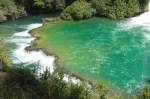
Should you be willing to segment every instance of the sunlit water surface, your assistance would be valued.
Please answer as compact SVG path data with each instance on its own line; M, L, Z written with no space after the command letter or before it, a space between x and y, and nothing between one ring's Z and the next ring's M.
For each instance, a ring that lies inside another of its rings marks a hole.
M150 72L149 74L150 66L150 22L148 19L150 16L150 12L147 12L137 17L121 21L114 21L106 19L98 18L87 20L75 22L65 22L56 24L52 24L45 27L41 29L41 30L45 36L45 40L44 44L50 49L50 51L60 57L61 62L63 62L63 66L68 70L77 75L89 80L100 82L119 88L124 91L129 93L134 92L139 89L148 84L147 82L150 78ZM9 49L12 55L14 62L18 62L18 60L21 62L33 62L34 58L38 63L38 61L45 65L49 64L52 65L54 61L54 57L47 56L42 52L37 52L29 53L25 52L24 48L32 42L36 38L32 38L28 31L34 28L41 26L42 25L38 24L42 18L32 17L27 17L14 22L7 22L0 25L0 38L6 41ZM36 57L37 54L40 57Z
M148 84L147 82L150 78L150 72L149 74L150 66L150 22L147 18L150 16L150 12L147 12L139 16L121 21L111 21L113 20L95 18L93 19L76 22L65 22L63 23L51 24L41 29L44 35L46 35L44 39L46 46L48 46L50 51L59 56L63 63L65 68L73 73L86 79L91 80L98 82L102 82L109 85L114 86L128 93L134 92Z

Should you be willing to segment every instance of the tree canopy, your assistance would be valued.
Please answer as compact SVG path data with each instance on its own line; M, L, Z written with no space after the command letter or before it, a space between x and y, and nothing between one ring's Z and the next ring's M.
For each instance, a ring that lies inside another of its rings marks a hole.
M147 8L147 7L149 0L0 0L0 22L4 21L8 19L12 19L13 20L19 17L26 15L26 13L27 11L27 14L31 14L58 13L62 12L61 15L62 18L66 20L72 19L77 20L90 18L93 16L100 16L107 17L113 19L121 19L134 16L140 13L145 11Z
M8 19L12 19L13 20L21 16L26 14L24 8L24 7L17 5L15 5L15 2L11 0L0 0L0 22Z
M66 20L70 20L75 19L73 20L87 19L92 17L94 13L94 10L91 6L91 4L85 1L81 1L77 0L79 1L75 1L73 4L69 6L62 12L61 17Z

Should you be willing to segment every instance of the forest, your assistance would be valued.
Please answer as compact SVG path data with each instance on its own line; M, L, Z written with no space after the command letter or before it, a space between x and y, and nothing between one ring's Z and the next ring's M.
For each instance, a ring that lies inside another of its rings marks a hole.
M147 10L147 8L148 0L0 0L0 22L11 19L12 20L14 20L20 17L28 15L39 14L51 14L56 13L60 14L61 18L65 20L76 20L87 19L96 16L101 17L105 17L113 19L121 19L131 17L143 12Z

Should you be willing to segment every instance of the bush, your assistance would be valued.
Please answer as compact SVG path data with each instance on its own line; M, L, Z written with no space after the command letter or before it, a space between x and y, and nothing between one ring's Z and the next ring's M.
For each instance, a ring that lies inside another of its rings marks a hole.
M62 70L60 69L57 70L52 74L51 75L49 71L46 71L42 74L37 76L32 71L28 69L23 67L24 68L11 68L3 80L4 81L0 80L0 97L4 98L5 99L90 99L90 96L88 92L88 88L82 84L75 84L71 82L67 82L63 80L64 76L64 74Z
M52 74L51 74L47 71L45 71L41 78L41 81L44 83L42 84L46 86L45 87L48 93L48 96L44 98L46 99L50 99L48 98L53 99L90 99L90 94L89 94L87 86L84 86L84 84L75 84L71 82L67 82L63 80L64 76L64 73L62 69L58 69Z
M91 6L91 4L86 2L87 1L82 0L78 0L76 1L65 9L61 14L61 18L65 20L76 20L87 19L92 17L94 13L94 10Z
M109 10L107 12L109 13L106 13L106 16L113 19L121 19L125 18L127 13L126 12L126 8L127 6L125 1L123 0L116 0L112 3L114 4L110 7L109 6L107 10Z
M11 60L7 50L4 44L4 42L3 44L0 40L0 70L5 71L7 71L9 67L11 64Z

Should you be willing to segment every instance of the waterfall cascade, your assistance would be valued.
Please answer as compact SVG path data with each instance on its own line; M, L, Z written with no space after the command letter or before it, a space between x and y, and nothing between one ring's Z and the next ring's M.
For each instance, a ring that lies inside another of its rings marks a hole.
M122 26L122 27L126 27L126 29L129 28L129 29L134 27L141 26L147 27L149 28L146 28L150 30L150 3L149 1L148 7L148 11L143 13L143 14L140 15L136 17L131 18L126 20Z
M41 66L43 67L39 68L40 69L40 73L47 69L50 69L50 73L51 71L52 73L54 68L53 67L55 58L52 56L48 56L43 52L41 50L37 51L34 51L28 52L24 49L28 46L30 46L31 42L37 38L31 36L29 33L29 31L35 28L37 28L43 25L41 24L32 24L28 25L24 28L27 30L23 30L25 31L15 33L8 41L12 43L15 43L17 46L17 48L13 50L12 51L13 63L17 63L15 64L22 63L29 63L27 64L37 63Z

